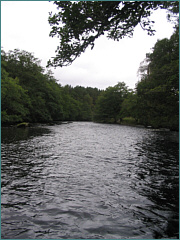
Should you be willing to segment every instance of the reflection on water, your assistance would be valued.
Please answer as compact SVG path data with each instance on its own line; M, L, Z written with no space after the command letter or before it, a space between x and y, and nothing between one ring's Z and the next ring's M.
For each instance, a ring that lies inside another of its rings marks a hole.
M134 188L139 194L144 196L152 202L151 206L147 206L146 209L142 207L138 206L138 214L143 217L145 221L149 222L149 216L152 216L152 218L154 225L159 226L158 230L154 231L154 238L161 238L164 236L164 232L169 237L174 237L178 238L179 218L178 211L179 213L179 177L178 164L179 166L178 157L178 145L176 139L172 137L174 133L164 133L160 132L156 138L152 138L148 143L143 141L139 147L139 160L136 166L138 170L136 173L136 178L137 182L134 182ZM156 217L157 216L161 216L161 221ZM173 141L169 141L170 138Z
M171 132L162 132L145 129L115 125L77 122L65 125L33 127L24 129L2 128L2 158L1 162L2 204L1 222L2 238L11 239L48 239L71 238L112 239L135 238L140 239L179 238L179 171L177 133Z
M10 127L2 127L1 131L1 135L2 143L7 143L5 144L16 142L25 141L30 139L31 138L48 134L49 132L50 134L50 130L46 128L39 125L39 127L22 128Z

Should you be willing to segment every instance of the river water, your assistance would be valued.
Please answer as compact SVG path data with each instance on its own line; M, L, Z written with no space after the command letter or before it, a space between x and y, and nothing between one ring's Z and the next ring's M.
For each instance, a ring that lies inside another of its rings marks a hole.
M10 239L133 239L179 238L179 151L178 136L176 132L158 131L149 129L126 126L85 122L73 122L73 123L49 126L41 125L24 129L8 128L2 128L1 161L1 230L2 238Z

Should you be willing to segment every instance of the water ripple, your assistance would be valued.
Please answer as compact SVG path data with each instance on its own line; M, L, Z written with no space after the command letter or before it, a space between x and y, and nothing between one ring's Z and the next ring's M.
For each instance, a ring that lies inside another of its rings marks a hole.
M87 123L75 123L55 126L43 126L26 129L14 129L6 128L2 129L2 152L1 156L2 210L1 214L2 220L2 238L12 239L55 239L60 238L89 239L116 239L131 238L135 239L170 238L178 238L179 213L179 195L178 144L175 140L176 136L174 132L162 132L139 128L114 125Z

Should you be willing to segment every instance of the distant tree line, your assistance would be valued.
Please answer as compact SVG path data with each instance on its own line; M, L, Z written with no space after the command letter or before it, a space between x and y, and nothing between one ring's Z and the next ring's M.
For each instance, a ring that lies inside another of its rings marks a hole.
M6 124L24 122L37 122L68 121L90 121L120 123L127 117L133 119L136 124L150 125L155 128L169 128L173 130L178 130L179 122L179 28L177 25L175 31L170 39L164 39L157 41L152 52L146 55L146 59L142 62L139 68L140 81L136 85L135 90L129 89L124 82L120 82L113 87L109 87L105 90L100 90L96 88L78 86L74 87L69 85L63 86L57 82L50 71L46 72L40 65L40 61L30 53L16 49L7 53L2 50L1 55L1 121Z
M101 91L96 88L76 86L74 88L68 85L63 87L59 84L57 82L50 71L45 72L45 71L40 65L40 61L30 53L16 49L7 53L2 50L1 57L1 105L2 103L1 112L1 119L2 123L15 123L24 121L33 122L47 122L68 120L79 121L92 121L94 111L95 103Z

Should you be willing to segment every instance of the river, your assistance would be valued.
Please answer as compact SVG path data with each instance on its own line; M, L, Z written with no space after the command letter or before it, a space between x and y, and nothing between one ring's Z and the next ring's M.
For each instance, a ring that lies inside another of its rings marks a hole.
M2 127L1 135L1 237L5 239L136 239L179 238L179 154L178 133L111 124L101 124L89 122L74 122L69 124L53 125L40 125L23 129Z

